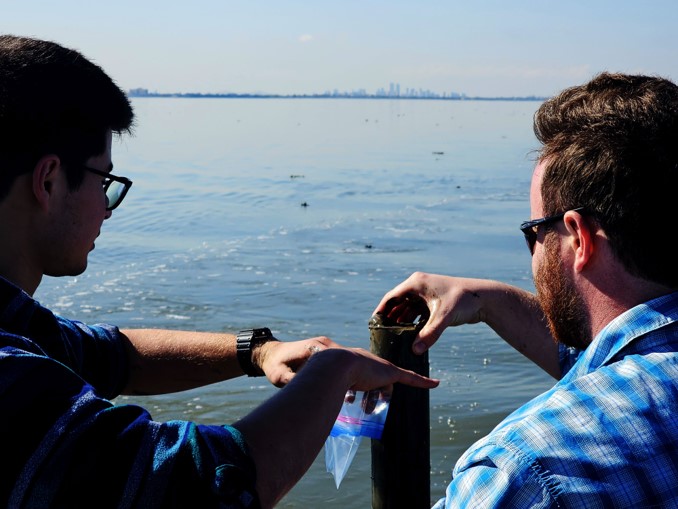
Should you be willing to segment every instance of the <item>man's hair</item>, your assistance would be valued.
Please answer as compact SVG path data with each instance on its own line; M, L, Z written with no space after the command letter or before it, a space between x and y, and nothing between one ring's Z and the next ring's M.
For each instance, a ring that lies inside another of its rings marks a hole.
M56 154L67 169L69 187L77 188L82 180L84 172L81 167L88 158L104 153L106 147L106 135L109 130L118 135L131 132L134 118L132 107L126 95L101 68L88 60L80 53L51 42L9 35L0 35L0 200L6 196L16 176L32 170L42 156Z
M673 250L673 237L678 230L676 209L678 186L678 86L666 79L648 76L602 73L586 84L570 88L542 104L534 116L535 135L543 145L539 158L546 163L541 189L545 215L556 214L577 207L585 207L587 217L597 221L608 237L614 253L630 273L670 287L678 287L678 269Z

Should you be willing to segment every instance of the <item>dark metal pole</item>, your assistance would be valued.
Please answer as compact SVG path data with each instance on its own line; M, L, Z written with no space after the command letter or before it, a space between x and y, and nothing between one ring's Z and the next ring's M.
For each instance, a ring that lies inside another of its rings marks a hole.
M372 469L372 509L430 509L430 426L429 391L396 384L394 389L381 440L371 439ZM416 355L412 352L412 343L423 323L411 324L389 323L383 316L376 314L369 321L371 352L399 366L423 375L429 376L428 354Z

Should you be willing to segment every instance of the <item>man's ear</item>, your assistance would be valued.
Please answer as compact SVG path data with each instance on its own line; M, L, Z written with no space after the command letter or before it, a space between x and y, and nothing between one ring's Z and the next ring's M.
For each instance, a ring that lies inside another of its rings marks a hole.
M594 233L586 219L580 212L568 211L565 215L563 219L566 228L569 235L569 245L573 252L574 256L574 270L580 273L588 263L594 252Z
M57 182L58 176L62 167L59 157L55 155L45 155L36 164L33 171L32 189L35 199L42 209L49 207L50 198L54 197L54 192Z

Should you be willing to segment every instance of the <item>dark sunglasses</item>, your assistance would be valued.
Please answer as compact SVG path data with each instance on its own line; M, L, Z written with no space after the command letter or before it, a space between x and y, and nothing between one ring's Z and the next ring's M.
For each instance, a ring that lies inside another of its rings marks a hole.
M562 220L566 212L570 210L576 212L581 212L585 207L577 207L579 208L570 209L562 213L521 223L520 228L525 237L526 242L531 254L533 255L538 235L538 228Z
M132 185L132 181L124 177L120 177L107 172L86 166L83 166L84 169L101 176L104 178L102 183L104 191L106 195L107 202L106 211L113 211L123 200Z

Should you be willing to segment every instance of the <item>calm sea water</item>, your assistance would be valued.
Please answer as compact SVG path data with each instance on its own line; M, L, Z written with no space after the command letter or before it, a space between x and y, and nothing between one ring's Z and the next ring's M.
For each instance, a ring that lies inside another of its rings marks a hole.
M138 117L137 135L114 144L115 173L127 176L135 182L125 202L104 225L87 272L78 278L46 279L35 297L58 313L92 323L107 322L126 327L152 327L228 331L267 325L284 341L324 335L350 346L369 346L368 318L384 293L417 270L498 279L532 290L530 258L517 225L529 217L528 192L536 142L530 126L537 102L280 99L145 99L133 100ZM431 499L442 497L454 463L466 448L493 428L505 415L552 384L552 380L502 342L487 326L481 324L448 329L430 352L430 373L443 381L431 394ZM278 390L259 379L243 378L183 393L143 398L118 398L117 403L143 404L157 420L186 419L212 424L231 423ZM278 507L370 508L371 504L370 447L365 441L338 491L324 467L324 453Z

